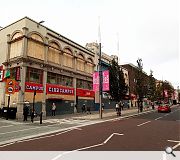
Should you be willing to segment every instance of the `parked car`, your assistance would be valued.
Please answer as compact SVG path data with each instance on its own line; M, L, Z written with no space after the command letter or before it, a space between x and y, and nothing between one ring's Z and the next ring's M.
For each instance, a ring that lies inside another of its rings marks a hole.
M169 104L160 104L158 107L158 112L171 112L171 109Z

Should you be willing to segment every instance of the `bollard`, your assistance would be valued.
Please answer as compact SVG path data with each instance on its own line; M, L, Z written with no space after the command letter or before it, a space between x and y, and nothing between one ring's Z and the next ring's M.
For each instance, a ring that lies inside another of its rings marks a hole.
M40 115L40 124L42 124L42 116L43 112L41 112Z

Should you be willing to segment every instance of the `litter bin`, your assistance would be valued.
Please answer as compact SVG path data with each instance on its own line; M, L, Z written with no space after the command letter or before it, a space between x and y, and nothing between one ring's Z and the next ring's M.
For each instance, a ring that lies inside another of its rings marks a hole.
M11 119L16 119L17 108L13 107L10 107L9 110L8 117Z

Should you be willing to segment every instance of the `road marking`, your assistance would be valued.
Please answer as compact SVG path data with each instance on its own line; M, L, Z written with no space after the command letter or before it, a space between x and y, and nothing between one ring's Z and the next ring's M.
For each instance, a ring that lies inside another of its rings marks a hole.
M23 140L19 140L14 142L8 143L4 145L1 145L0 147L3 147L14 144L15 143L27 142L30 141L39 139L53 137L54 136L63 134L71 131L75 129L78 130L83 130L80 128L71 128L73 129L69 129L65 131L55 134L44 136L32 138Z
M1 126L0 128L11 127L15 125L7 125L5 126Z
M105 144L115 135L123 135L125 134L114 133L110 135L103 143Z
M168 116L170 114L166 114L163 116Z
M142 123L136 126L138 126L138 127L151 122L152 121L148 121L143 123Z
M125 134L116 133L114 133L110 135L104 142L90 146L85 147L77 149L72 151L64 152L58 155L51 160L56 160L63 156L64 155L77 151L87 150L85 149L87 149L96 147L104 145L115 135L119 135L118 136L120 135L121 136Z
M39 128L53 126L58 124L53 124L55 125L50 125L37 127L29 128L15 131L8 132L0 133L0 135L2 135L12 133L20 132L28 130L29 130L33 129L31 130Z
M158 120L164 117L159 117L154 120Z
M179 143L174 146L171 148L175 149L180 146L180 141L170 140L166 140L169 142Z

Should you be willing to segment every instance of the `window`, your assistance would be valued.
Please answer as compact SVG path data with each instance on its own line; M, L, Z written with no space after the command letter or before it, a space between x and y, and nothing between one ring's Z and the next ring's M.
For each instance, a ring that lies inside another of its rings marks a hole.
M92 82L79 79L77 79L77 88L80 88L92 90Z
M53 62L59 64L60 64L60 58L59 49L58 51L59 47L56 43L52 42L54 43L50 43L50 46L48 52L48 61Z
M47 79L47 83L61 85L71 87L73 86L73 78L71 77L66 76L53 73L48 72Z
M72 53L69 49L65 49L64 51L63 58L63 65L68 67L73 68L73 57Z
M92 61L89 57L88 60L88 61L86 65L86 72L92 74L94 71L94 66Z
M26 76L26 81L28 82L41 83L42 85L43 81L42 78L43 80L43 71L38 69L33 68L29 68L28 66Z
M18 32L13 36L12 41L10 47L10 58L13 58L21 55L22 49L22 33Z
M32 38L28 40L28 56L29 56L39 59L44 60L44 49L43 40L40 36L36 34L32 34L31 37Z
M80 54L77 59L77 70L84 71L85 63L84 57Z

